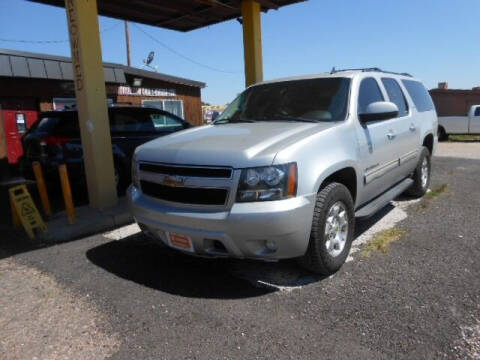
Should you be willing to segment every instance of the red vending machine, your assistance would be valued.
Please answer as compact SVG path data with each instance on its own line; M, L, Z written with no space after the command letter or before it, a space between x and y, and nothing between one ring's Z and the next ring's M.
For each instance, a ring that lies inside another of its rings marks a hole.
M8 158L9 164L17 164L19 159L23 154L21 139L23 135L38 119L38 110L36 99L32 98L3 98L1 102L2 104L2 118L4 122L4 130L6 139Z

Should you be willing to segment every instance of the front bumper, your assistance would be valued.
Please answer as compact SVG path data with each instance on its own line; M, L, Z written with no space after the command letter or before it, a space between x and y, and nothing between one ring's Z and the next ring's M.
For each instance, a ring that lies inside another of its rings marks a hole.
M188 209L174 206L145 195L137 188L130 186L127 192L127 197L131 211L135 219L150 235L168 245L167 232L172 232L190 237L193 243L194 254L203 256L247 258L270 260L299 257L305 254L308 245L315 201L315 194L300 196L291 199L276 201L248 203L235 203L228 211ZM272 249L271 243L274 242L276 249ZM266 246L269 241L271 246Z

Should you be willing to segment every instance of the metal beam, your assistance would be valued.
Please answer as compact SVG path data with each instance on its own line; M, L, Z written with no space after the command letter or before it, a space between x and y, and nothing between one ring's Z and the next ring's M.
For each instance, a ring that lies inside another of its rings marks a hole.
M87 183L89 196L90 206L94 208L105 208L115 205L117 200L110 130L107 107L105 80L102 62L97 7L97 0L65 0L65 4L68 22L76 94Z
M242 0L241 8L242 14L244 50L246 86L263 81L263 63L262 48L261 25L261 7L259 3L253 0Z

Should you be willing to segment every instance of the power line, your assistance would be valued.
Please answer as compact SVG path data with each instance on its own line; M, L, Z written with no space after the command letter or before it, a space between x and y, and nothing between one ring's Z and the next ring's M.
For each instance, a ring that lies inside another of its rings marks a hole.
M69 39L55 40L34 40L14 39L10 39L0 38L0 41L4 42L17 43L41 44L49 44L66 43L70 41ZM109 31L115 28L122 23L120 22L115 23L115 24L100 31L100 33L104 33Z
M176 55L192 63L210 70L213 71L224 73L233 74L239 74L242 72L236 71L229 71L216 68L199 62L175 50L162 42L153 36L136 24L132 22L132 25L152 40L157 43L164 48Z

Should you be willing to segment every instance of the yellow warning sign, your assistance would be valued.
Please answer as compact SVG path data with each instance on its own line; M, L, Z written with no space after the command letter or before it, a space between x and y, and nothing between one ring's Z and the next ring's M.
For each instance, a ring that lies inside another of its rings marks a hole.
M9 189L10 198L13 206L12 210L14 211L19 218L29 237L33 239L35 235L34 229L39 229L45 232L48 230L40 215L25 185L19 185ZM14 216L15 219L15 213Z

